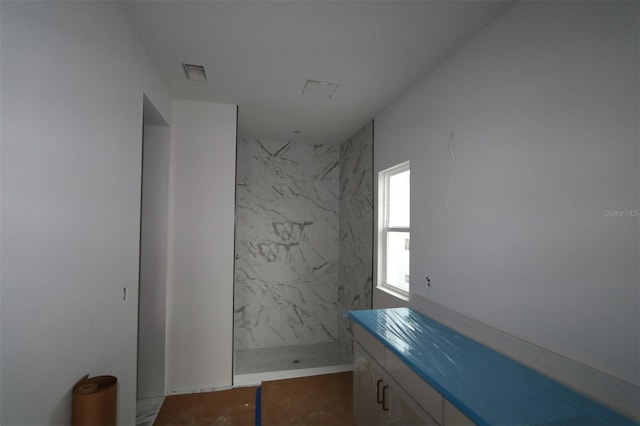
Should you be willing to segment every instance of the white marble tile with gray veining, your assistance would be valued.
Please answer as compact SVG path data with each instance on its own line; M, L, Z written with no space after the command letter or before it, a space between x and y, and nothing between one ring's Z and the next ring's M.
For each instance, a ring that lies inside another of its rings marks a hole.
M340 201L340 228L338 294L338 340L345 351L351 352L351 337L350 322L343 318L344 313L350 310L370 308L372 288L373 204L373 126L369 123L341 146Z
M337 333L336 307L338 274L339 150L337 146L243 139L238 142L237 167L236 264L235 315L235 346L240 349L319 343L335 340Z
M347 310L370 308L372 285L372 251L373 201L372 156L373 149L372 127L370 123L340 146L243 139L238 142L237 160L236 267L235 312L235 344L237 349L247 349L329 342L337 339L344 350L351 351L349 324L341 317Z

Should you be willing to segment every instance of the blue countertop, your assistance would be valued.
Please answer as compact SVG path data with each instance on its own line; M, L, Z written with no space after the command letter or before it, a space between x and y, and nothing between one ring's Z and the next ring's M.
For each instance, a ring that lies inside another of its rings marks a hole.
M543 426L637 425L639 424L543 375L505 356L474 341L410 308L350 311L346 316L368 331L455 406L478 425L538 425Z

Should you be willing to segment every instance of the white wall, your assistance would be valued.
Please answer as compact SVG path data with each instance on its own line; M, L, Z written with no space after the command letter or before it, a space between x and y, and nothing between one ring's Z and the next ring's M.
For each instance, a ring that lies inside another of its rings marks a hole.
M167 392L180 392L232 385L232 352L234 244L235 182L236 106L181 100L174 100L173 107L170 171L169 250L169 278L167 298L167 353L166 386Z
M136 354L141 155L143 91L166 118L170 119L170 97L151 65L118 2L19 2L1 1L2 180L1 291L1 397L3 425L45 425L70 424L72 385L85 374L112 374L118 377L118 424L135 424ZM123 302L123 286L128 288L128 299Z
M376 117L375 171L411 159L412 203L411 293L535 343L636 385L639 379L639 231L637 217L610 217L605 211L639 209L638 118L638 2L522 2L516 4L424 80ZM447 211L443 209L452 172L454 179ZM454 171L447 146L453 131ZM425 276L431 277L431 288L425 287Z
M387 292L379 288L374 287L373 300L373 309L389 308L393 308L404 307L409 306L409 301ZM374 283L378 282L374 278ZM384 169L380 169L379 171Z
M169 166L170 142L170 128L166 126L154 126L144 125L141 222L140 243L140 276L138 338L138 366L137 399L163 396L165 391L166 302L167 270Z

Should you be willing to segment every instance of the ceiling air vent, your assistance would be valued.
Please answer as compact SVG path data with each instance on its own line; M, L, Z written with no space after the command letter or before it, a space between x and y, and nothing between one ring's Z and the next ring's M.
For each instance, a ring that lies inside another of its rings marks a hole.
M191 64L182 63L182 66L186 75L187 79L194 81L206 82L207 80L205 71L204 66Z
M306 95L312 96L317 98L321 98L330 99L339 86L339 83L334 83L323 81L307 80L305 85L301 94Z

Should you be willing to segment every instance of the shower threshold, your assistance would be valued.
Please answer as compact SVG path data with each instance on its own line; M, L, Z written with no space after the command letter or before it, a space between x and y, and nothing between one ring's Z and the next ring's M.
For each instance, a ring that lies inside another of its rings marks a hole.
M234 385L247 385L260 383L261 381L300 377L348 371L352 370L352 364L351 357L343 351L341 345L335 342L313 344L253 349L241 349L235 351L235 368Z

